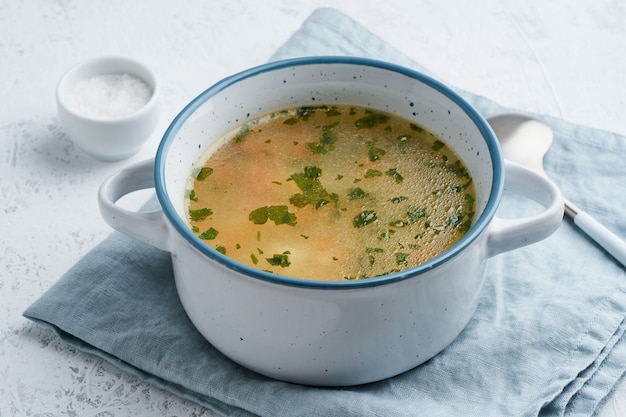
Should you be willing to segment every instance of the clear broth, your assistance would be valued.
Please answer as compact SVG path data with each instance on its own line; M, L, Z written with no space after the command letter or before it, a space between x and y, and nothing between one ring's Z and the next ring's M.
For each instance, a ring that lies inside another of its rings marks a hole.
M343 105L322 105L287 109L257 118L232 131L205 153L190 176L186 199L189 226L206 244L241 263L277 274L315 280L341 280L364 279L407 269L429 260L450 248L470 229L474 215L475 190L469 173L456 153L442 140L429 131L399 116L363 107Z

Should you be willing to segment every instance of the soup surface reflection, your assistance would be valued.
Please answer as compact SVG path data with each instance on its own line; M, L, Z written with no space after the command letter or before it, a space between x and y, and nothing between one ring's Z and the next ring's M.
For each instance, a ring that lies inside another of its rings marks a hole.
M469 173L455 152L442 140L427 130L400 117L363 107L335 105L287 109L254 119L232 131L205 153L190 176L186 200L189 224L194 233L207 244L229 257L247 265L281 275L318 280L346 280L370 278L410 268L437 256L456 243L470 228L474 215L475 190Z

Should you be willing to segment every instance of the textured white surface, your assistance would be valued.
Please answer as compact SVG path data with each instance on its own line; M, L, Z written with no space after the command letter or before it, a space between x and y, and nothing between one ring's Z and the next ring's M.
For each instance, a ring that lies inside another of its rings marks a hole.
M181 107L201 91L224 76L266 61L315 8L328 5L339 8L449 83L519 109L547 113L577 123L626 134L626 3L619 0L527 0L482 0L464 3L453 0L383 1L355 0L350 1L310 0L306 4L283 0L251 1L126 1L89 2L74 0L0 1L0 416L87 415L112 416L210 416L216 414L143 383L96 358L69 349L50 332L23 319L21 313L79 259L111 232L97 211L96 190L104 177L129 163L153 156L163 130ZM55 84L66 68L83 59L106 54L128 55L144 62L157 72L163 84L163 108L160 126L143 150L130 160L113 163L96 162L67 140L57 118L54 97ZM626 386L619 389L602 412L603 417L626 415ZM125 203L134 208L146 198L144 194Z

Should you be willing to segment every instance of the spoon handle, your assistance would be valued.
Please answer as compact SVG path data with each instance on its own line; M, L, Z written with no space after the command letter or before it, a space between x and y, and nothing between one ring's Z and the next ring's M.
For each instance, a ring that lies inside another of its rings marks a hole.
M587 213L581 210L570 202L566 200L566 212L573 220L575 224L623 265L626 266L626 243L616 235Z

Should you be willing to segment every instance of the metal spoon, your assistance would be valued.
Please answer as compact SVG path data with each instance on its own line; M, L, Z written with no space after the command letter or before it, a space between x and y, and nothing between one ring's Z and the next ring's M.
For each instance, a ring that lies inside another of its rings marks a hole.
M538 120L518 113L505 113L490 117L488 121L502 146L504 157L527 167L542 175L547 177L543 165L544 156L551 146L553 139L553 132L551 128ZM626 266L626 243L587 213L583 211L565 197L565 214L572 219L575 224L623 265Z

